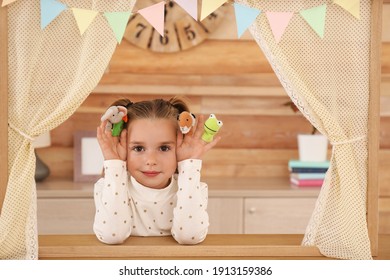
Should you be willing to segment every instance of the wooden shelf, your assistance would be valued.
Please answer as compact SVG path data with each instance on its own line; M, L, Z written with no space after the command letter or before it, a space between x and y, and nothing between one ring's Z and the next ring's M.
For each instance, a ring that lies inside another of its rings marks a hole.
M317 188L296 189L291 187L287 178L227 178L223 179L218 177L211 177L201 179L209 185L209 197L293 197L317 197L321 189ZM39 183L37 183L37 197L40 198L92 198L94 182L80 183L68 180L52 180L49 179Z

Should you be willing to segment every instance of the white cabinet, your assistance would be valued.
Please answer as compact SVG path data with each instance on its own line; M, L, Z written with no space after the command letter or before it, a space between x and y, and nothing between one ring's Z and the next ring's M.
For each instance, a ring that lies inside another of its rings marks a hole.
M304 234L312 213L314 209L316 198L245 198L245 211L244 233L251 234Z
M253 198L248 198L244 197L238 198L220 198L210 198L209 205L210 226L209 231L210 234L299 234L304 234L314 208L316 200L316 197L287 197L277 198L273 197Z
M38 198L37 206L38 226L38 234L42 235L49 234L93 234L93 222L95 211L94 202L92 198L73 198Z
M224 182L219 181L213 183L209 193L208 209L210 225L209 234L303 234L311 216L319 190L294 190L284 184L267 184L254 180L247 179L243 181L235 181L229 185L229 181ZM95 212L92 189L93 184L81 184L70 182L62 182L60 186L54 182L46 182L37 185L38 201L38 234L93 234L93 223Z
M95 211L94 202L92 198L50 198L47 197L38 199L38 233L42 235L47 234L94 234L92 229ZM239 198L209 198L208 206L209 220L210 224L209 233L217 233L236 234L243 233L243 200Z
M217 234L221 233L228 234L243 234L243 199L239 198L217 198L209 197L208 205L209 223L210 223L209 230L209 234Z

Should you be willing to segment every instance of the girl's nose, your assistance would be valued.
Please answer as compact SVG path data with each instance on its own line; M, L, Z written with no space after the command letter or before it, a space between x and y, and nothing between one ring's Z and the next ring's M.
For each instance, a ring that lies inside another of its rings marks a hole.
M156 163L155 161L148 160L146 164L149 166L153 166L157 164Z
M146 164L149 166L153 166L157 164L155 155L153 154L155 153L150 153L149 155L148 153L146 160Z

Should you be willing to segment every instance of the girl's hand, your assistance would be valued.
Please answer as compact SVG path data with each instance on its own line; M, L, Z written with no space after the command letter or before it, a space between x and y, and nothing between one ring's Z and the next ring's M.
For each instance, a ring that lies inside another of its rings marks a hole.
M215 146L219 141L222 138L219 136L214 137L213 142L207 143L201 139L204 129L204 124L205 120L202 114L198 119L196 126L194 128L194 133L187 134L184 136L179 130L178 134L176 151L177 157L178 162L183 160L190 159L201 159L205 153Z
M102 151L103 156L105 160L110 160L117 159L125 161L127 157L127 130L123 129L119 137L115 137L111 135L111 131L106 131L105 126L106 128L107 120L104 120L101 124L97 129L97 139L99 144Z

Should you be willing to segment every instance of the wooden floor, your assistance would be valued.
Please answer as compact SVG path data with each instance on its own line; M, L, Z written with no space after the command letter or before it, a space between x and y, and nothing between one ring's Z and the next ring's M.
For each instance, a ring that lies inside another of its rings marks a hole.
M316 247L304 247L300 246L303 235L214 235L210 234L203 243L193 246L185 246L177 244L172 237L131 237L124 244L118 245L106 245L100 242L92 235L47 235L39 236L39 259L285 259L330 259L321 255L319 251ZM373 259L384 260L390 260L390 235L379 235L379 250L378 255Z

